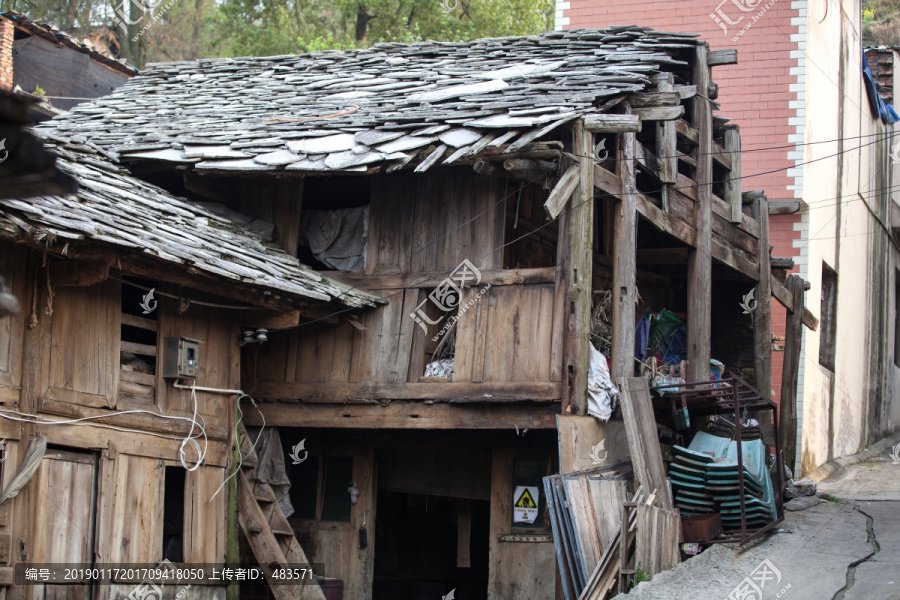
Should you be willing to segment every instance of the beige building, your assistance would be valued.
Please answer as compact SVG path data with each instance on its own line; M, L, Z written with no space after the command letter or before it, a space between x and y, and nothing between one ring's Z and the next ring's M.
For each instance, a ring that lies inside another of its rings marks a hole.
M803 196L809 206L804 215L804 242L808 256L808 280L812 283L806 299L807 307L822 320L817 331L805 331L800 360L802 390L798 399L801 445L798 458L805 473L835 458L852 454L895 430L900 420L900 355L897 336L900 251L895 228L900 227L900 191L897 185L894 125L886 125L872 110L863 75L860 2L842 2L839 11L831 3L810 5L807 14L805 129ZM897 52L882 52L889 63L897 63Z

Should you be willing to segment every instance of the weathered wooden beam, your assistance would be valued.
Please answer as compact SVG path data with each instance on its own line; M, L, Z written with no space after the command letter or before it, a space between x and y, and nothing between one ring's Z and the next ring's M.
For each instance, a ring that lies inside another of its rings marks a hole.
M770 260L771 267L774 269L784 269L789 270L794 268L795 264L793 258L775 257L771 257Z
M711 320L710 308L711 302L711 220L712 216L711 205L712 160L711 153L712 131L712 116L710 102L707 98L699 95L691 100L692 121L698 132L698 163L696 176L697 194L695 209L696 247L689 252L688 273L687 359L687 381L704 381L709 379ZM703 44L696 47L692 82L700 90L707 90L710 79L710 72L707 63L708 46Z
M796 405L802 335L802 310L788 312L785 333L785 348L783 356L782 380L781 387L779 441L784 463L793 469L796 462L796 427L797 409ZM804 299L802 278L792 274L787 281L787 288L790 292L794 307L803 307Z
M712 258L755 281L759 278L758 263L747 259L739 252L735 251L731 245L726 242L721 241L714 236L710 245Z
M268 310L261 310L259 311L246 311L250 314L245 314L241 320L242 326L249 327L255 329L263 328L271 330L290 328L299 325L301 316L300 311L288 311L284 312Z
M675 106L679 105L680 101L679 95L673 90L641 93L635 94L629 97L629 102L633 108L647 108L652 107Z
M676 106L637 108L633 109L633 114L638 115L642 120L653 121L657 121L674 120L680 118L684 113L684 107L680 105Z
M554 403L511 405L492 405L483 403L462 405L430 404L419 402L395 402L384 406L380 404L358 405L331 404L321 405L265 402L258 404L267 426L357 429L513 429L517 426L521 429L555 429L557 416L561 410L559 404ZM251 408L244 408L244 419L248 426L259 426L263 423L259 413Z
M608 170L599 165L595 165L594 170L594 176L593 185L608 194L619 196L623 190L621 177L615 173Z
M750 190L746 191L742 191L741 195L742 197L742 203L745 205L752 205L756 199L761 197L765 197L765 192L761 190Z
M579 174L578 193L572 196L572 202L569 239L572 244L568 292L573 311L566 344L567 386L568 404L575 415L587 415L587 392L589 365L590 321L591 314L593 234L594 229L593 172L594 168L593 153L593 135L584 128L582 121L576 121L573 130L573 147L579 158Z
M651 223L659 230L671 235L682 242L689 246L695 246L697 242L697 237L696 230L688 224L680 219L670 218L668 214L655 205L651 200L642 194L637 193L636 196L636 206L637 212Z
M109 276L109 262L104 260L91 261L87 260L64 260L53 262L50 266L50 283L55 287L69 286L76 287L85 287L94 285L107 280Z
M773 202L769 202L769 214L793 214L801 211L805 204L801 201L775 201Z
M816 331L820 320L811 313L808 308L804 307L802 314L801 319L804 325L812 331Z
M786 287L786 286L776 279L773 273L770 277L770 287L772 295L787 311L789 313L793 313L793 303L792 294ZM763 300L762 296L759 296L758 300L761 301Z
M754 205L754 215L760 222L760 235L758 241L759 280L757 286L757 305L753 313L754 356L755 378L756 388L766 400L771 397L772 374L771 376L772 356L771 345L772 341L771 288L771 268L769 260L769 229L767 201L764 197L757 199Z
M699 131L695 127L688 123L683 119L677 119L675 122L676 130L677 134L685 141L690 143L697 144L699 140ZM693 101L697 101L695 97Z
M727 181L725 182L724 201L731 206L731 215L730 222L735 223L740 223L743 216L741 190L741 146L740 131L738 125L726 126L724 141L724 150L730 154L731 168Z
M423 272L407 274L389 275L367 275L361 272L321 271L320 273L330 279L353 286L358 286L363 289L385 290L419 288L434 288L447 278L446 272ZM481 270L481 284L489 284L493 286L551 283L555 281L555 267L550 267L524 269L499 269Z
M612 296L612 361L611 376L614 380L620 377L631 377L634 373L634 340L636 292L637 204L637 194L634 151L636 139L635 133L623 133L618 173L622 183L622 194L616 204L614 231L614 254ZM630 113L631 109L627 104L625 109Z
M562 399L561 383L555 382L526 382L440 383L436 382L412 383L339 382L331 383L272 383L260 382L255 393L256 397L266 400L281 400L314 404L344 403L351 404L372 404L384 401L429 401L437 403L462 404L473 403L511 403L520 402L555 403Z
M656 122L657 134L657 145L656 149L659 168L658 174L660 180L664 185L677 182L677 136L675 122L669 120ZM658 88L661 93L672 92L675 88L673 83L674 77L670 72L667 79L658 81ZM667 202L664 202L663 209L667 211ZM667 186L663 186L664 192Z
M674 91L679 94L680 99L683 100L692 98L697 94L697 89L695 85L677 85L674 87Z
M632 133L641 131L641 120L638 116L630 114L619 115L617 114L596 114L592 115L587 115L583 118L584 128L591 133Z
M714 66L734 64L738 64L738 58L737 49L722 49L724 50L709 51L708 56L707 63L710 67Z
M579 185L580 177L580 167L577 165L572 165L564 174L553 188L547 200L544 204L545 211L550 219L556 219ZM588 152L587 156L592 156L592 152Z

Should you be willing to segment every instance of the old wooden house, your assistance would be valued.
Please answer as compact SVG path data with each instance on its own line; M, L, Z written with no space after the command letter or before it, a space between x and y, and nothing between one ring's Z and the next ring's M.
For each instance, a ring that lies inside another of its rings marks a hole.
M541 477L592 461L572 449L599 439L564 441L556 423L587 415L591 341L608 354L612 378L635 374L635 326L647 310L681 313L687 324L684 380L709 381L711 357L769 391L771 327L767 298L773 294L800 312L803 294L792 297L770 271L767 204L763 194L742 194L739 128L714 114L717 88L710 70L737 60L735 52L711 50L694 36L624 27L456 43L380 44L366 50L153 65L110 95L46 123L45 135L93 143L139 178L194 202L202 202L275 240L284 252L326 274L319 286L334 286L319 301L350 305L312 313L294 304L253 322L209 309L190 322L178 316L177 301L161 300L158 336L208 337L208 353L222 353L210 385L244 389L260 406L242 402L244 422L280 434L264 450L286 468L289 530L261 521L248 483L242 483L240 512L251 547L277 534L284 561L299 549L350 599L440 598L455 589L458 598L549 598L558 594L554 550L544 498L513 494L540 485ZM133 480L175 464L178 443L129 437L101 450L116 462L99 470L99 482ZM94 287L55 288L54 317L40 318L45 336L54 336L63 293L108 303L109 348L92 337L76 336L77 357L101 351L114 364L119 351L119 297L137 306L113 278ZM22 384L21 398L39 397L62 416L81 416L105 409L118 389L99 366L85 388L40 396L41 380ZM202 397L199 410L221 437L205 467L204 494L222 483L229 399ZM236 280L244 274L222 256L194 267L232 280L200 289L250 302L269 299L266 277L255 295ZM156 375L117 380L155 387L158 404L186 417L192 409L187 398ZM608 441L601 465L628 455L617 416L599 429ZM136 245L149 235L164 260L192 262L149 231L126 238ZM22 293L45 286L44 271L22 259ZM237 357L238 325L268 329L266 342L248 344ZM138 269L140 277L197 288L196 279ZM337 593L324 589L271 587L277 599ZM71 378L79 371L59 363L38 376ZM25 333L26 361L39 354ZM292 273L271 276L303 287ZM380 305L354 311L376 297Z
M25 587L14 575L16 565L58 563L88 567L119 564L198 563L223 566L226 560L238 562L236 479L226 480L240 391L240 326L275 311L306 313L310 318L341 308L374 304L369 295L326 281L280 249L225 219L134 178L108 160L103 151L84 141L74 143L55 136L44 145L58 156L57 167L78 182L77 194L0 200L0 271L22 309L0 320L0 433L3 442L0 514L0 594L7 598L127 598L139 582L95 586L89 574ZM192 598L225 598L224 587L193 585ZM58 187L36 190L52 194Z

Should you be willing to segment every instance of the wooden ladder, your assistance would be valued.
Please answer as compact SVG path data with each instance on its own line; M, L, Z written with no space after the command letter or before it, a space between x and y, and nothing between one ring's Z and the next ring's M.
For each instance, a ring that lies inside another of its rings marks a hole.
M301 585L285 585L283 579L271 579L272 569L291 564L309 565L306 555L296 538L291 527L279 505L272 489L268 484L250 478L259 460L253 447L253 443L244 426L240 424L240 449L244 464L237 476L239 480L239 523L256 559L266 575L272 594L276 600L326 600L318 582ZM312 577L311 571L306 571L306 578Z

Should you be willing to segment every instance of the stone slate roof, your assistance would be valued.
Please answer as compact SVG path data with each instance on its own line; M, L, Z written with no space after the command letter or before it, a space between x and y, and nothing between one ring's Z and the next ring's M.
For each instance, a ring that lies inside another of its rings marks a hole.
M44 140L45 146L57 154L57 167L78 181L78 191L73 195L36 197L25 200L0 198L0 237L22 241L28 237L41 240L51 239L61 248L66 242L74 246L81 243L108 244L116 251L125 251L155 257L161 261L218 278L255 286L276 296L306 301L334 302L351 307L374 306L377 301L374 296L327 279L274 245L262 242L257 235L190 202L131 176L125 170L111 162L105 152L91 144L77 144L56 136Z
M129 64L123 59L116 58L98 50L88 44L80 42L65 32L49 24L36 22L19 13L12 11L0 13L0 17L5 17L12 21L18 28L31 34L82 53L88 55L92 60L105 65L126 75L133 76L138 73L138 69Z
M67 135L90 140L125 161L140 159L192 164L197 170L310 172L364 171L377 165L389 170L416 165L419 172L437 164L450 164L486 149L515 151L578 116L607 110L611 99L656 87L652 77L659 72L684 70L686 54L699 43L692 34L658 32L630 25L602 30L575 30L462 43L379 44L369 49L259 58L221 59L155 64L110 95L82 105L44 125Z

